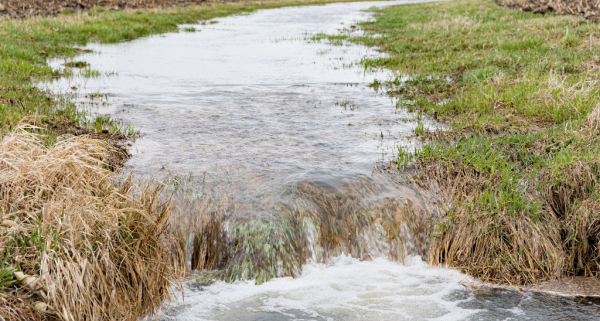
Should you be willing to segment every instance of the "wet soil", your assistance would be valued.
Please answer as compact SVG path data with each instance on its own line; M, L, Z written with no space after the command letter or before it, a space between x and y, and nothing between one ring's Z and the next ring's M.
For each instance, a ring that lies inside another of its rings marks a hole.
M551 281L543 282L531 286L525 289L535 292L539 292L564 296L583 297L591 297L600 298L600 280L588 277L569 277Z
M50 118L42 120L41 126L43 126L49 131L51 131L57 134L57 136L66 135L71 135L76 136L87 135L93 138L104 140L114 151L113 156L108 162L108 165L111 170L116 170L122 167L131 155L128 150L130 144L128 141L130 138L121 133L110 132L105 129L99 132L79 126L76 122L65 118Z
M581 16L591 21L596 22L600 21L600 2L592 0L581 0L583 1L568 0L496 0L500 5L525 12L531 12L544 14L550 12L555 12L559 14L564 14Z
M187 6L207 2L207 0L0 0L0 18L22 18L36 16L42 16L55 15L61 13L66 10L76 11L87 10L100 6L110 10L134 9L139 8L151 8L169 6Z

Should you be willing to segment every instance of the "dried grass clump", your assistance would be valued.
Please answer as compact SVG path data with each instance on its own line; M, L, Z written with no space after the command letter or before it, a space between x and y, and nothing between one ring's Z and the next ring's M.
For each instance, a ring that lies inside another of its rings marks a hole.
M545 186L543 197L549 206L548 210L556 217L561 227L561 236L566 258L564 269L566 275L600 277L600 200L597 195L598 181L600 174L600 164L577 160L564 164L558 165L540 176L540 180Z
M437 182L454 196L433 237L430 263L459 268L481 280L509 284L524 285L571 276L600 276L600 197L598 193L598 181L600 177L600 163L575 158L561 163L556 163L543 169L519 185L516 194L523 198L517 199L491 193L501 193L502 177L479 172L457 161L451 165L438 161L423 165L425 176ZM511 203L520 203L519 207L507 208ZM482 202L486 197L492 204Z
M0 320L7 321L20 321L43 320L50 320L55 319L49 315L45 315L28 304L19 299L13 298L8 298L0 296Z
M587 131L588 129L589 134L596 135L600 133L600 104L599 104L587 115L585 125Z
M63 320L137 320L150 313L154 313L169 296L169 290L175 277L179 275L177 264L173 261L168 239L164 233L169 215L167 204L156 201L162 186L147 185L137 189L129 179L116 185L117 174L107 169L106 161L111 157L112 149L102 141L82 136L61 139L51 149L43 145L39 136L29 132L27 127L22 126L13 133L4 137L0 145L0 206L3 227L0 231L0 246L6 254L6 261L22 272L14 278L21 279L20 288L6 295L24 297L39 310Z
M480 213L476 216L472 216L461 213L447 220L443 225L446 229L439 232L439 237L434 238L431 256L433 263L439 265L444 264L448 266L458 268L482 280L508 284L530 284L542 280L554 279L562 276L565 255L560 243L560 230L551 218L542 223L534 221L526 216L513 216L506 214L500 214Z
M565 253L561 246L560 227L555 217L546 213L534 217L527 211L514 211L509 208L498 207L493 211L482 204L482 193L500 184L500 177L487 175L456 162L450 165L439 161L425 165L425 176L434 180L446 191L453 196L454 201L449 202L447 210L434 234L430 255L430 263L437 265L443 265L458 268L484 281L514 284L529 284L541 280L553 279L562 275Z

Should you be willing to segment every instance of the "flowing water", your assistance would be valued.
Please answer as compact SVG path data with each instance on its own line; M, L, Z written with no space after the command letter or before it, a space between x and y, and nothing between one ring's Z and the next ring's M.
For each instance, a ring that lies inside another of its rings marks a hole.
M583 320L599 317L595 303L498 290L472 290L460 284L466 276L452 270L428 267L423 261L432 218L438 215L435 195L406 183L407 174L394 176L375 167L392 159L397 146L414 146L410 138L419 124L432 129L440 126L398 107L396 102L368 87L371 80L392 78L385 71L365 70L359 62L364 57L384 55L375 50L352 44L335 45L319 40L321 34L358 33L356 23L370 18L367 8L408 2L360 2L264 10L248 15L229 17L194 26L181 26L185 31L111 45L89 45L93 52L77 57L106 76L64 78L40 85L59 94L70 96L97 114L107 114L139 129L142 136L135 141L127 168L140 177L147 175L168 179L175 190L173 228L187 239L191 268L213 271L208 275L234 282L217 281L204 286L194 281L184 282L185 297L166 308L161 320L395 320L418 319L460 320L501 320L510 319ZM50 61L55 68L63 68L63 60Z

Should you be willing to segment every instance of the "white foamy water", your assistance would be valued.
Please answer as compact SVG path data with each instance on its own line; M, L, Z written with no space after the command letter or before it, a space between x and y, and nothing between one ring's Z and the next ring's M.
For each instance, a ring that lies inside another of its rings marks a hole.
M564 298L497 289L486 289L472 290L461 284L477 284L455 270L430 267L418 257L410 257L402 264L381 258L370 261L362 261L346 256L339 256L327 264L306 264L300 277L295 279L287 277L274 279L261 285L255 285L253 281L227 283L220 281L208 286L200 286L190 282L185 284L185 299L170 304L162 313L159 321L208 320L316 320L463 320L532 320L559 321L600 320L600 310L597 300Z
M307 264L301 276L295 279L289 278L278 278L261 285L255 285L253 281L237 282L230 284L221 281L204 288L198 288L190 285L186 286L185 303L181 301L168 308L161 320L410 320L419 319L442 320L453 320L464 319L479 311L475 309L460 308L459 303L473 300L470 295L457 299L452 295L465 289L459 283L465 276L457 272L443 269L430 268L417 257L409 257L404 265L381 258L371 261L360 261L344 255L335 259L329 264Z

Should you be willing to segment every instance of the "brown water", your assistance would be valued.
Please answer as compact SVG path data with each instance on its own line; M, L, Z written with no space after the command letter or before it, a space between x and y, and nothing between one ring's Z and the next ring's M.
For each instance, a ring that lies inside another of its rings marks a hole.
M206 287L187 282L185 301L178 301L165 311L162 320L387 320L430 319L447 320L520 319L575 320L598 318L594 303L542 297L501 290L476 292L459 285L464 276L455 271L428 267L420 257L426 248L431 218L437 215L436 196L404 183L408 176L396 177L375 170L376 165L392 159L397 146L416 146L411 138L418 116L396 106L396 102L367 86L373 80L394 77L384 71L365 70L359 62L363 57L383 55L371 49L349 44L338 46L310 39L316 34L354 33L356 22L370 18L364 10L371 7L405 3L401 1L338 4L265 10L248 15L217 19L216 23L181 27L196 30L145 38L122 44L90 46L94 53L76 57L103 73L117 74L95 78L73 77L42 85L55 92L70 95L89 108L89 94L97 97L91 107L94 113L111 115L139 129L142 136L136 140L127 167L137 175L165 178L176 188L174 228L189 238L190 263L197 269L217 269L222 277L235 283L216 282ZM433 129L440 125L423 118L424 126ZM52 66L62 69L63 60L51 61Z

